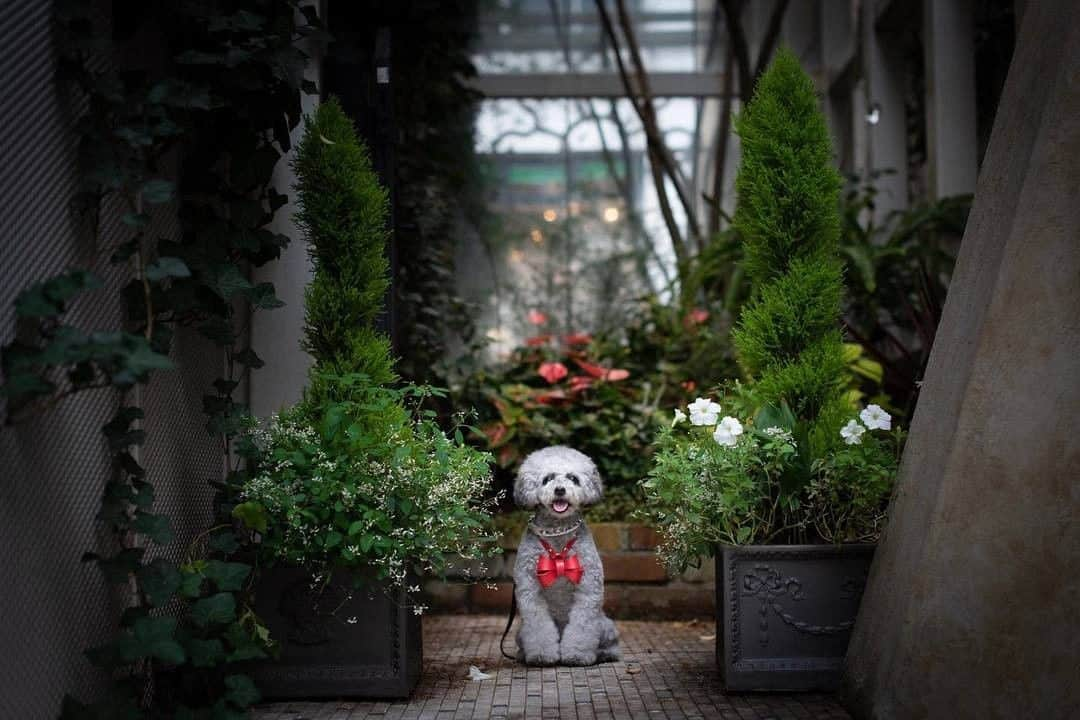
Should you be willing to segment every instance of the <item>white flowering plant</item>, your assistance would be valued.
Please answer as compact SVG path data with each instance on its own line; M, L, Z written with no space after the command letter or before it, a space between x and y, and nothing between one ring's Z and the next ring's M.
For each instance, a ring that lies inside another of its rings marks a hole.
M455 559L479 560L498 552L490 517L500 498L491 492L490 455L465 445L460 428L449 437L427 412L419 410L419 401L437 390L414 386L398 389L372 385L362 378L334 378L335 386L349 389L345 399L323 402L317 409L301 405L277 414L267 428L253 430L245 440L251 463L233 514L259 536L259 549L268 560L308 567L315 577L327 577L335 567L365 570L365 577L409 590L410 577L419 572L442 574Z
M891 416L878 405L870 404L852 418L835 418L829 425L840 428L832 437L817 437L785 406L753 410L756 403L750 391L736 382L719 401L700 397L685 409L675 408L672 420L657 435L652 471L641 484L647 499L641 514L660 531L663 541L658 551L666 564L677 572L713 553L717 544L749 544L874 541L880 533L888 499L895 478L904 432L892 427Z

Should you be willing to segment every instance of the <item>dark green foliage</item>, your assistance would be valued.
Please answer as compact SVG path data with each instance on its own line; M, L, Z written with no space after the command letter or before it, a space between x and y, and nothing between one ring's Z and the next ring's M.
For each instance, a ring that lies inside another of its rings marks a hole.
M846 265L847 297L844 318L847 336L863 345L868 356L883 366L883 389L893 409L901 414L900 424L908 425L913 417L920 381L923 376L942 311L958 249L971 205L971 196L950 197L889 214L883 221L875 222L873 212L877 192L873 185L851 185L841 206L843 220L840 251Z
M840 178L834 167L829 133L810 78L802 69L793 53L785 48L780 50L758 83L752 100L736 120L735 129L741 140L742 158L736 181L738 203L734 223L745 244L745 267L752 282L757 286L786 272L794 259L818 256L831 260L835 257L840 225L837 207Z
M844 366L842 336L839 330L842 278L837 248L839 233L838 194L841 180L833 167L829 134L810 80L790 50L780 50L758 84L753 98L735 124L742 143L742 162L736 182L738 205L733 224L744 242L746 271L753 285L753 295L744 308L733 338L745 370L756 382L757 393L764 404L777 406L786 403L801 421L812 427L819 418L832 415L827 409L841 403Z
M297 195L300 209L296 218L307 239L315 277L305 292L306 317L304 347L315 359L315 371L311 374L310 397L316 403L326 390L319 377L326 374L361 373L378 385L394 381L395 377L388 339L373 327L383 308L389 286L389 266L384 252L389 238L387 226L389 208L387 191L378 182L367 150L357 136L351 121L334 98L323 103L308 122L293 165L298 175Z
M16 300L17 339L2 349L7 422L19 422L23 410L46 409L64 397L89 390L118 391L119 409L102 429L114 464L105 482L99 518L115 538L108 555L86 554L130 602L112 639L86 654L114 684L92 705L65 697L63 718L241 718L259 696L250 680L227 664L266 656L269 637L242 597L251 567L226 560L240 549L231 523L195 539L182 565L149 550L175 541L170 518L154 511L154 487L134 448L146 441L142 409L124 404L124 392L172 366L169 346L178 326L192 326L213 343L226 368L203 399L208 429L220 442L224 458L232 456L230 444L245 422L246 409L232 398L242 367L257 368L262 361L238 342L250 312L281 306L270 283L251 284L249 270L277 257L289 239L265 229L286 199L271 186L273 170L300 115L300 94L316 90L302 75L307 59L296 40L319 32L313 8L292 0L207 0L198 3L150 2L116 6L107 22L93 0L66 0L54 4L57 86L81 115L76 123L82 181L72 202L92 236L84 245L108 254L101 259L132 270L123 294L128 314L123 329L93 330L67 324L69 304L95 300L78 294L101 289L102 283L86 271L75 270L31 285ZM169 241L150 231L154 215L178 213L181 230ZM130 207L118 226L98 224L106 198L112 207ZM155 38L153 57L145 57L146 37ZM41 238L13 238L12 242L35 242ZM176 210L157 207L175 200Z

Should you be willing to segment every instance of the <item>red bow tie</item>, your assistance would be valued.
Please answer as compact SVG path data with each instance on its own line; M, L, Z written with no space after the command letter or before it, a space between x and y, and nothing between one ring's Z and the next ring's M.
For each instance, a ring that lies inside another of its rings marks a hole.
M579 584L583 575L583 568L577 555L568 555L577 538L572 538L566 545L561 552L555 551L548 542L540 537L540 541L547 554L539 557L537 561L537 576L542 587L547 588L560 577L565 577L574 584Z

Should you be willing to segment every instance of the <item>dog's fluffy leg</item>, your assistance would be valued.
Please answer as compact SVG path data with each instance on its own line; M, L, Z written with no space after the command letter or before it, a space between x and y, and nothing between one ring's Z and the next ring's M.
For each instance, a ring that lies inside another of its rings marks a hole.
M522 621L517 637L520 654L527 665L553 665L559 663L559 632L542 592L536 573L536 562L542 548L537 540L527 535L520 544L514 571L516 598Z
M613 642L617 653L617 634L613 639L614 625L603 613L603 569L600 557L590 534L585 534L575 546L586 572L576 590L570 610L567 625L563 632L560 647L560 661L567 665L592 665L611 655L610 649ZM606 651L601 658L601 648Z

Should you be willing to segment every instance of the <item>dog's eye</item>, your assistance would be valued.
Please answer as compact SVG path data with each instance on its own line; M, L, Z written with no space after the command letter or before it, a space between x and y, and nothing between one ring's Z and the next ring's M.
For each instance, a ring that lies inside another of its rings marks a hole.
M580 480L575 474L571 473L566 475L566 477L577 486L580 486Z
M554 479L554 473L552 473L547 475L543 478L542 483L544 485L546 485Z

